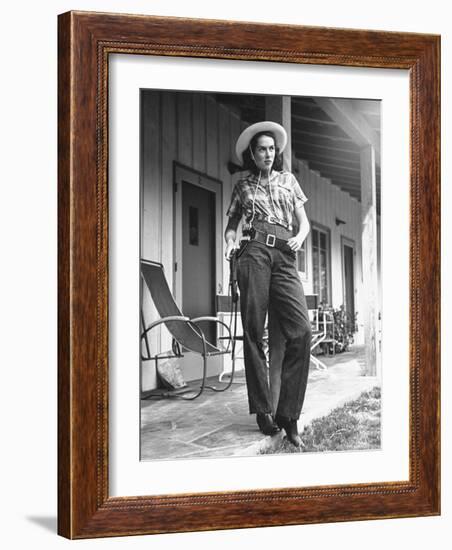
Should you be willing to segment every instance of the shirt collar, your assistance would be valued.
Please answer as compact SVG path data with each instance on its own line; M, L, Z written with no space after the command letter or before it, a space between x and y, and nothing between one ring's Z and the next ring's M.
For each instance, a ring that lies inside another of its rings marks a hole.
M258 175L251 172L249 172L249 174L246 179L251 183L258 185L257 184L259 180L259 176ZM279 173L278 171L272 170L269 181L271 182L276 178L278 177Z

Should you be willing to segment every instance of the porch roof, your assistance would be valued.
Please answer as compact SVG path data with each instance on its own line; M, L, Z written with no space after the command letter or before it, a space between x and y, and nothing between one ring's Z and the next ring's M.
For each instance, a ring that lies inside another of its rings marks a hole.
M345 100L332 100L309 97L293 96L291 100L292 150L295 157L308 163L309 168L324 177L359 201L361 200L360 150L362 146L354 133L345 122L340 122L338 117L334 116L335 104ZM232 107L248 125L265 119L265 96L246 94L216 94L217 101ZM378 149L380 141L380 110L381 102L377 100L353 100L351 110L342 119L353 117L355 122L371 134ZM381 169L377 161L376 173L377 212L380 212Z

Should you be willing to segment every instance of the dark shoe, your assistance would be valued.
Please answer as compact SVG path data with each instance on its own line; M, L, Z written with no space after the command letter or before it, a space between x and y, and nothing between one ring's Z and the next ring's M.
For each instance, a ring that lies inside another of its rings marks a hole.
M270 413L256 413L256 419L257 423L261 432L266 435L273 435L280 431L272 416Z
M287 439L295 446L299 448L299 447L304 446L302 441L299 435L297 427L297 420L288 418L283 416L276 415L275 419L278 426L282 429L284 429L287 435Z

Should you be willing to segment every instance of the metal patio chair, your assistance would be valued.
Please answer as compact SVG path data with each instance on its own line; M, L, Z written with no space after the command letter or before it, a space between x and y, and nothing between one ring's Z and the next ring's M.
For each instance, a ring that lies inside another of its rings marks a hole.
M240 330L240 334L237 334L237 320L240 315L239 297L235 303L231 295L216 295L216 313L223 321L228 318L230 331L228 334L223 333L219 335L218 341L228 341L228 346L231 345L233 355L235 360L243 360L243 344L244 338L242 329ZM228 365L224 364L223 369L219 376L219 382L223 381L223 378L231 375L232 370L227 369Z
M318 301L318 297L317 293L312 295L306 295L306 299L308 311L313 313L313 318L311 322L312 330L311 352L310 359L317 369L323 371L327 371L327 367L326 364L313 355L313 350L326 341L327 337L327 325L334 323L328 312L320 309Z
M202 377L200 386L198 390L187 390L195 391L194 395L183 395L187 392L186 388L183 393L176 391L172 392L152 393L152 397L178 397L187 400L193 400L200 396L205 388L218 392L222 392L228 389L233 381L235 366L234 346L231 345L232 339L229 327L215 316L206 316L191 318L183 315L173 297L167 282L162 264L157 262L141 260L141 274L145 284L150 292L155 306L161 318L146 326L142 312L142 321L143 329L140 340L144 341L147 356L142 356L142 360L155 360L157 367L159 360L177 357L183 357L183 349L201 355L203 362ZM221 388L206 385L207 361L208 357L222 355L231 353L232 369L229 382ZM173 339L172 351L163 355L151 353L148 335L151 330L163 324L166 326ZM228 333L228 343L226 349L222 349L207 340L198 323L206 321L220 324Z

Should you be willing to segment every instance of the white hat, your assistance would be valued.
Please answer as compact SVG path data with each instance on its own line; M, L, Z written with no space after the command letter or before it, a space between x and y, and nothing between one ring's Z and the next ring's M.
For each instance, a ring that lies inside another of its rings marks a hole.
M248 147L253 137L258 133L265 131L270 131L274 134L276 142L276 146L279 150L280 154L283 151L287 143L287 134L284 128L280 124L270 121L265 121L253 124L246 128L240 135L236 143L236 155L242 165L243 163L243 153Z

